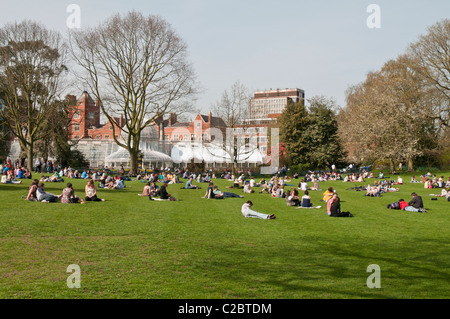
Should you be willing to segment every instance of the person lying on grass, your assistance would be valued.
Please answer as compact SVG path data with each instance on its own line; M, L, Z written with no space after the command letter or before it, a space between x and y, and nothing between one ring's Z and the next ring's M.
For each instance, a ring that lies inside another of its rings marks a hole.
M44 188L45 186L43 182L39 183L36 192L37 196L37 200L41 202L48 203L53 202L57 202L59 198L59 196L57 196L51 193L45 192Z
M229 192L224 192L222 193L218 188L218 186L214 186L213 190L214 198L218 199L225 198L233 198L231 197L239 198L243 198L244 196L236 194Z
M205 195L201 198L214 199L220 199L234 197L242 198L244 197L230 192L224 192L222 193L218 188L218 186L214 186L214 182L210 182L207 190Z
M254 211L250 208L254 205L253 204L251 201L247 201L246 203L242 205L241 210L242 215L247 218L251 218L268 219L274 219L276 218L274 214L265 214Z

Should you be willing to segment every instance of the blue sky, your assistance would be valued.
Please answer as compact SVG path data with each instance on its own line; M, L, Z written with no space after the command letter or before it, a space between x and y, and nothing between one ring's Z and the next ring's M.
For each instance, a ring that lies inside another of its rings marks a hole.
M386 61L404 52L409 44L425 33L427 27L445 18L450 18L450 1L446 0L404 0L380 1L348 0L344 1L256 0L225 1L209 0L132 0L124 1L84 0L10 1L0 0L0 24L27 19L40 21L50 28L58 30L65 34L67 30L66 20L70 14L65 11L69 4L78 4L81 9L81 27L94 26L114 13L135 10L148 14L158 14L167 20L188 45L189 58L193 65L204 92L198 96L196 108L206 112L234 82L239 81L252 91L274 88L300 88L305 90L307 99L318 94L334 98L340 106L345 106L345 89L364 80L366 74L381 67ZM366 22L369 15L366 8L371 4L377 4L381 9L381 29L368 29ZM72 94L79 95L76 89Z

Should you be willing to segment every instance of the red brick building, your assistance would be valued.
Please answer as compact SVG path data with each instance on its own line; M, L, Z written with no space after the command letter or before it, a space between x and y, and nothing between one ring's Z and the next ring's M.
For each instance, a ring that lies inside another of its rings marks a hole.
M78 101L74 95L68 95L67 98L70 102L72 107L70 108L69 117L72 119L69 128L69 138L76 140L82 139L105 140L113 140L113 128L109 122L105 124L100 124L100 118L101 112L99 103L94 101L86 91L84 91ZM115 135L120 137L121 133L121 129L124 125L124 120L122 114L120 117L116 119L120 127L116 126L115 129Z
M204 115L198 114L192 122L178 122L176 114L171 113L168 119L164 120L161 118L155 121L155 126L158 132L159 139L168 142L193 141L201 141L206 142L211 141L212 137L221 132L223 138L225 138L226 130L227 126L221 117L213 117L210 111L208 115Z

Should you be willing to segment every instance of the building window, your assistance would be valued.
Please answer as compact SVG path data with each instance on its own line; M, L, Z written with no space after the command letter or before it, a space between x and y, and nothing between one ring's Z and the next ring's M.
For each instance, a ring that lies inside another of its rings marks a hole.
M104 139L105 137L105 141L106 140L110 139L110 136L109 135L105 135Z
M195 139L195 134L191 134L191 141L194 141Z
M169 140L169 135L164 135L164 140L170 141Z
M101 135L97 135L96 138L97 139L101 139Z
M174 141L178 141L178 135L174 135L173 139Z
M81 112L77 111L74 113L74 117L72 118L76 119L80 119L80 113Z
M183 140L186 141L188 141L188 135L186 134L183 135Z
M94 119L94 112L89 112L88 115L89 120L90 119Z
M75 124L74 127L74 131L79 131L80 129L80 125L79 124Z
M196 126L199 127L201 127L201 122L197 122Z
M204 142L208 140L208 134L207 133L203 133L202 136L202 141L204 141Z
M75 139L79 139L80 138L77 134L74 138Z

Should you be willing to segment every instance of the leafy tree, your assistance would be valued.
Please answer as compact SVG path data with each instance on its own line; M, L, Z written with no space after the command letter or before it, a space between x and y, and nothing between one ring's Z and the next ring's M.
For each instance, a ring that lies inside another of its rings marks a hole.
M44 26L32 21L24 21L20 23L8 24L0 29L0 79L3 89L4 107L0 116L12 134L18 138L21 147L26 153L28 169L32 170L35 142L39 140L44 132L42 128L44 121L52 111L60 89L62 75L67 70L65 66L65 45L59 33L47 30Z
M338 128L336 115L333 109L337 107L334 100L321 96L319 97L314 97L309 101L310 105L308 109L310 122L305 132L305 136L306 144L309 145L306 155L307 162L311 164L312 167L320 168L331 167L332 164L338 164L342 162L345 156L345 153L340 141L338 133Z
M310 124L310 119L306 108L303 101L297 102L289 102L282 114L278 122L280 131L280 142L284 144L289 155L289 165L296 165L305 163L308 161L306 156L309 151L309 145L307 144L308 138L306 132Z

